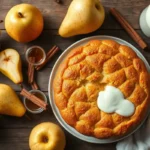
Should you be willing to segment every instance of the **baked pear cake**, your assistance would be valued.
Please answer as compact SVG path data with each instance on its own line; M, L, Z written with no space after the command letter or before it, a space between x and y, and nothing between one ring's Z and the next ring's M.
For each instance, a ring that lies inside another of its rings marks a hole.
M61 115L65 122L74 128L79 132L85 135L89 136L93 136L97 138L109 138L119 136L123 136L127 134L137 127L146 116L147 115L150 101L149 90L150 83L149 74L144 63L130 47L120 44L112 40L92 40L82 46L78 47L74 49L65 57L63 62L59 66L54 79L53 84L53 89L55 103Z

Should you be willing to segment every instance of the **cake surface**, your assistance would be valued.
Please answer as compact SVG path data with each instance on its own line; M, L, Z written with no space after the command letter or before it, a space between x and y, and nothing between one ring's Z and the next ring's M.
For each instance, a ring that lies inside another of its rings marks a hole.
M86 135L91 136L98 138L107 138L117 136L122 136L128 133L132 130L143 120L147 113L150 101L149 92L149 85L150 81L148 72L143 62L136 54L132 49L124 45L120 45L120 44L112 40L93 40L80 47L78 47L72 50L71 51L60 65L58 69L53 83L54 93L54 97L55 103L59 110L62 117L66 123L73 127L79 132ZM133 115L126 117L120 115L116 113L106 113L99 109L97 105L97 100L99 92L104 90L107 85L113 86L119 89L123 93L124 97L133 103L135 107L135 111Z

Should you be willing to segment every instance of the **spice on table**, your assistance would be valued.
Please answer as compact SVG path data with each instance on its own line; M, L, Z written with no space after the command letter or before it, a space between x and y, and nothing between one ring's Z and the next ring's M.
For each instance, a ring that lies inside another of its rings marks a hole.
M40 107L40 108L44 108L42 109L46 110L47 103L46 103L42 100L36 96L32 94L25 89L23 88L20 93L20 95L24 96L25 97L33 103Z
M28 63L28 83L32 84L34 80L34 70L35 72L34 65L32 63L34 63L35 61L35 57L30 57L29 60L31 62L33 62L31 63Z
M42 61L44 57L44 53L43 52L40 48L36 47L32 48L33 49L29 52L28 56L29 58L32 57L30 58L34 57L35 59L35 61L33 62L31 62L33 64L34 63L38 63ZM30 59L29 61L30 63Z
M131 37L143 50L147 48L148 46L143 40L140 36L133 28L124 18L115 8L111 8L110 11L111 13L121 25Z
M39 108L40 107L36 105L31 101L27 99L26 100L26 106L30 109L34 111L35 110ZM35 92L36 93L31 93L34 95L40 99L40 100L44 101L44 98L42 94Z
M38 90L39 88L36 82L35 83L35 79L31 85L32 89L34 90Z
M32 88L33 89L38 90L39 88L34 78L34 74L35 70L34 66L32 64L28 63L28 81Z
M42 69L47 63L56 53L59 49L57 46L53 46L52 49L50 49L46 56L46 58L44 62L40 65L36 66L35 69L38 70Z

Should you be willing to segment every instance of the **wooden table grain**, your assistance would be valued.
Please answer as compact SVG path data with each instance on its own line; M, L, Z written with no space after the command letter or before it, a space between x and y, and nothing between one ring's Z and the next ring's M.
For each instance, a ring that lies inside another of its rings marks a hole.
M109 8L114 7L123 14L123 15L131 24L150 46L150 39L145 36L141 31L139 25L139 16L142 10L149 4L150 4L150 0L102 0L101 1L104 7L105 7L106 15L105 21L102 27L96 31L90 34L84 35L75 36L67 39L63 38L58 35L58 29L65 15L71 0L62 0L61 4L56 3L55 0L0 0L0 20L4 20L5 17L9 9L13 6L17 4L24 3L29 3L34 5L41 10L44 18L44 29L42 33L39 38L34 41L25 44L19 43L15 41L9 37L5 30L4 23L0 23L1 36L0 37L1 50L8 48L13 48L17 50L20 54L22 59L23 65L24 84L29 90L30 88L27 83L27 64L24 55L25 51L29 46L34 45L38 45L43 47L47 51L54 45L58 45L61 49L62 52L69 46L73 43L83 38L88 37L94 35L108 35L118 37L125 40L129 42L138 48L143 54L150 63L150 52L145 52L141 50L138 46L128 35L109 13ZM38 124L42 122L50 121L59 124L50 107L49 111L44 112L38 115L34 115L27 113L30 118L25 117L19 118L7 116L0 116L0 150L29 150L28 142L30 133L33 127ZM116 143L108 144L93 144L82 141L76 138L70 134L66 131L65 132L67 142L65 150L84 150L82 149L91 150L116 150ZM41 90L47 94L48 88L48 82L51 71L54 64L57 59L61 53L60 51L42 70L36 73L36 79L39 86ZM0 83L4 83L10 85L19 94L20 88L12 82L6 77L0 73Z

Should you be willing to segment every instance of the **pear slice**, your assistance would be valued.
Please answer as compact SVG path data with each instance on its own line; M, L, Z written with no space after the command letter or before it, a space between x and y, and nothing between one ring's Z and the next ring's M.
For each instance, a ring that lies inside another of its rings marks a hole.
M80 34L86 34L94 31L98 29L102 24L104 20L105 16L104 8L103 7L99 0L73 0L70 5L68 9L67 13L59 29L59 34L63 37L68 37Z
M4 84L0 84L0 114L7 115L15 116L20 117L24 115L26 111L25 107L24 106L21 102L16 94L13 89L9 86Z
M11 79L14 83L18 84L22 82L23 80L21 68L21 61L20 56L18 52L16 50L12 49L8 48L10 49L3 50L5 51L0 52L0 71L6 76Z

